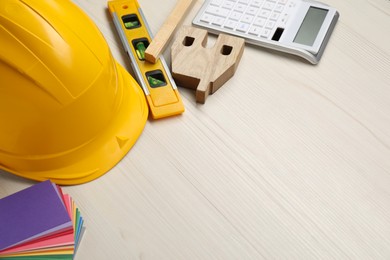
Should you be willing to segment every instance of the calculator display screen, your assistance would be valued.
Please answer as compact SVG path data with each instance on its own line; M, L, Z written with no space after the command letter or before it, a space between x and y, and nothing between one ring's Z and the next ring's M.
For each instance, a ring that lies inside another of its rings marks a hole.
M312 46L313 45L328 12L328 10L323 9L315 7L310 7L295 37L294 42L296 43L303 44L308 46Z

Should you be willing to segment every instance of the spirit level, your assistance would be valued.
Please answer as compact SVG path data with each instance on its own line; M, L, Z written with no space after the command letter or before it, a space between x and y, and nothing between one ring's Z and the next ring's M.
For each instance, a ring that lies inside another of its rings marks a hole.
M145 18L139 5L137 0L116 0L108 2L108 7L113 19L114 23L124 47L129 56L136 79L141 86L145 94L153 119L157 119L180 114L184 112L184 106L176 85L171 75L168 67L163 57L159 58L156 63L150 63L145 60L145 50L151 41L151 33Z

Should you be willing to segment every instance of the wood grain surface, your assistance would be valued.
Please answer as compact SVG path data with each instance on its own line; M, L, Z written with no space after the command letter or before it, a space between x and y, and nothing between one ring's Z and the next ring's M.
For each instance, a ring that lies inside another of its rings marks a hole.
M187 110L183 115L162 120L148 121L143 133L133 148L119 164L101 178L82 185L64 187L64 191L75 199L84 217L87 230L76 256L80 260L128 260L256 259L390 259L390 25L389 0L325 0L340 11L340 18L319 64L314 66L299 58L247 45L236 73L216 94L208 97L206 105L197 104L192 90L178 87ZM129 70L130 66L107 10L105 0L73 0L91 17L106 38L115 58ZM140 4L153 33L157 32L176 4L176 0L139 0ZM35 183L0 171L0 198ZM195 2L182 24L189 25L202 3L201 0ZM164 55L169 62L170 52L168 47Z

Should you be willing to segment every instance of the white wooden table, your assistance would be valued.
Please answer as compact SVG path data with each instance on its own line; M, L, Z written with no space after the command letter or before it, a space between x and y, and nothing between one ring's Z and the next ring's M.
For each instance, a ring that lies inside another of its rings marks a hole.
M340 17L320 64L314 66L299 59L247 45L235 76L202 105L196 103L194 91L179 88L186 108L184 115L162 120L148 121L142 135L127 156L113 169L99 179L83 185L64 187L65 192L73 196L85 218L87 229L76 258L80 260L135 259L151 260L234 259L390 259L390 0L326 0L328 4L339 9ZM105 0L74 0L94 21L103 33L116 59L126 67L130 67L107 10ZM177 2L173 0L139 0L152 31L156 33ZM13 193L35 183L0 171L0 198ZM197 0L183 23L190 24L202 2ZM164 54L169 62L169 48Z

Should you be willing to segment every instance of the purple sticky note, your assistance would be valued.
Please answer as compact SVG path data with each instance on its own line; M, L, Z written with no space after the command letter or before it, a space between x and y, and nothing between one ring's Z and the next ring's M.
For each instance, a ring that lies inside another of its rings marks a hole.
M55 185L49 181L45 181L13 194L0 200L0 251L12 246L21 244L53 233L72 228L72 223Z

